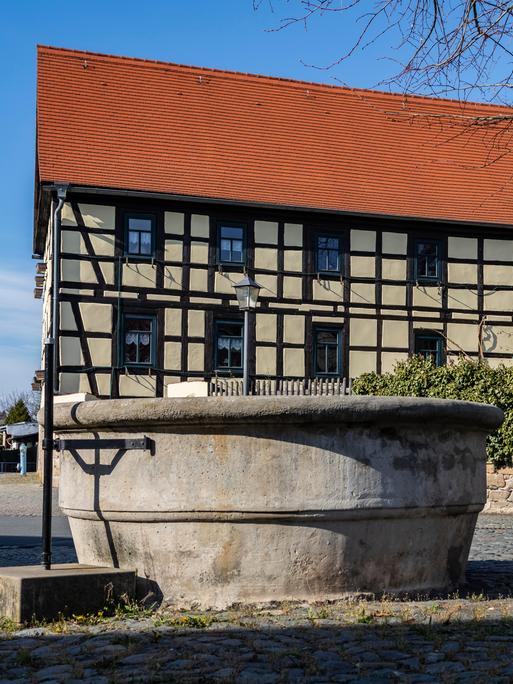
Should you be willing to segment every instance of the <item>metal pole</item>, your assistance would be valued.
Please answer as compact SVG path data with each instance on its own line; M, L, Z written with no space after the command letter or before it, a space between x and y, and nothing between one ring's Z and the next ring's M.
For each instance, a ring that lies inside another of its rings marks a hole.
M243 362L243 395L246 396L249 394L249 375L248 362L249 356L248 352L249 348L249 311L245 309L244 314L244 319Z
M54 393L53 376L54 342L53 338L46 338L45 343L45 373L44 396L44 439L43 443L44 453L44 468L42 526L42 554L41 563L48 571L51 567L51 552L52 540L51 536L52 518L52 495L53 459L53 397Z

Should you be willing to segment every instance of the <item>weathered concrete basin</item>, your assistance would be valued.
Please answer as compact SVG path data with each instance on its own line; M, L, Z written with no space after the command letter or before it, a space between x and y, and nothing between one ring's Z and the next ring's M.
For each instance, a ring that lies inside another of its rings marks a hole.
M318 600L337 597L347 592L423 590L449 588L462 581L477 515L485 503L485 437L502 422L502 412L494 407L466 402L402 398L338 397L219 397L192 399L142 399L95 401L55 407L57 437L68 439L152 438L153 452L141 450L93 449L83 445L61 453L60 505L68 516L80 563L137 567L142 593L151 587L161 599L180 605L226 606L230 603L294 599Z

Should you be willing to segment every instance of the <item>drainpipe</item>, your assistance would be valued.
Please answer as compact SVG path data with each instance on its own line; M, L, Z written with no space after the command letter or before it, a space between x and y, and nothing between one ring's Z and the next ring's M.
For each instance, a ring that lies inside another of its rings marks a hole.
M56 372L58 368L58 349L59 309L60 267L60 235L61 213L66 195L67 186L56 186L58 202L54 210L52 219L53 233L53 255L51 292L52 296L51 324L48 336L45 340L44 351L45 364L44 391L44 438L43 442L44 456L43 506L42 513L42 552L41 563L46 570L51 570L51 558L52 498L53 458L53 405L55 389L58 385L58 376Z

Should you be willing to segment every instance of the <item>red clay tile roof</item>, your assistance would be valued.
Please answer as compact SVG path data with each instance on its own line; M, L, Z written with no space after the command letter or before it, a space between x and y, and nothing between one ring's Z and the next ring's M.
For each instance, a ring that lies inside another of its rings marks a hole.
M507 108L416 97L345 88L48 47L38 47L38 169L40 182L65 181L78 185L159 192L189 196L373 214L513 224L512 178L513 155L506 153L511 135L499 127L468 126L475 116L493 117L511 113Z

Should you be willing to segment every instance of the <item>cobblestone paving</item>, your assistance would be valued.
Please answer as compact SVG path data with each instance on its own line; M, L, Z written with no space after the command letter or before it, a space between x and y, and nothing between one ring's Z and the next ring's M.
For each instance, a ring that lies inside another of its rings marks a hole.
M466 684L508 684L513 680L513 518L484 515L480 520L469 564L468 584L455 596L416 600L349 600L319 605L282 604L259 608L201 613L159 611L153 614L128 610L117 617L101 620L83 618L14 632L7 623L0 632L0 684L5 682L119 684L126 682L232 683L251 684L343 682L365 684L396 682L411 684L459 683Z

